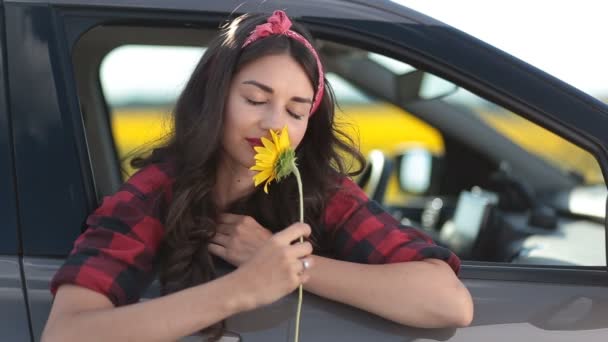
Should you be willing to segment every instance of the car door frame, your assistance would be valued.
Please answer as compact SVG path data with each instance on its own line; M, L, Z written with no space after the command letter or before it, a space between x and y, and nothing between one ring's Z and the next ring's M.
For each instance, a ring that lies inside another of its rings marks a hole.
M6 61L6 44L4 7L2 1L0 0L0 217L2 221L0 225L0 290L2 294L0 316L0 329L3 333L3 339L14 341L31 340L32 330L29 318L29 310L27 292L24 285L23 268L20 245L21 239L18 223L17 206L17 195L15 187L15 173L13 159L13 140L11 114L9 110L7 91L7 76L9 72Z

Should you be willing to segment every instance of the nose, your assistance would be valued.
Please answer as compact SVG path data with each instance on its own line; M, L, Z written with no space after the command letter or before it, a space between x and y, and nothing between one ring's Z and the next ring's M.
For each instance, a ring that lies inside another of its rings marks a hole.
M286 117L279 106L272 106L262 117L260 121L260 127L266 131L271 129L276 131L280 130L285 126L286 122Z

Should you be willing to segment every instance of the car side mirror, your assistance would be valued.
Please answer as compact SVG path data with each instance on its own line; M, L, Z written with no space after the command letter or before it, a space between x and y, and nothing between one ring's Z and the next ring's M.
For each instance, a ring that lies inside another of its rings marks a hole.
M415 195L436 195L439 184L439 177L441 158L425 148L421 147L414 147L405 150L396 156L396 168L399 185L401 189L407 193Z

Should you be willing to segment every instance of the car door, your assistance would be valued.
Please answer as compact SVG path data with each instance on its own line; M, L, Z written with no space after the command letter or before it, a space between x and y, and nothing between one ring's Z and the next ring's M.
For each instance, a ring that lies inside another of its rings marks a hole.
M0 329L3 335L2 339L9 341L28 341L31 337L31 330L27 310L27 299L23 281L21 250L19 245L18 218L17 213L17 199L15 191L15 177L13 159L13 148L11 122L11 116L8 109L6 93L7 69L5 54L6 49L4 37L4 9L0 3L0 69L0 291L2 295L0 299Z
M2 37L6 39L6 50L2 55L6 72L2 87L6 84L9 101L1 103L9 109L0 113L4 121L6 113L10 113L13 144L10 150L4 139L6 133L3 122L1 147L2 167L6 166L5 155L14 157L14 177L0 177L0 181L16 188L17 196L3 190L0 194L3 200L10 197L11 206L1 206L0 210L17 210L19 219L19 233L21 260L12 260L14 276L23 275L30 321L31 340L38 341L51 305L51 297L48 290L48 281L61 260L57 258L69 251L75 235L79 234L82 219L88 210L83 184L86 179L81 172L89 157L78 154L84 150L83 137L78 135L82 120L78 114L78 101L71 89L69 64L65 64L69 55L67 49L61 49L63 36L55 27L52 12L47 4L36 3L6 2L3 8L3 16L5 31ZM2 314L10 315L10 319L4 320L0 324L12 324L11 329L3 329L3 332L28 332L13 321L22 315L13 313L3 306ZM5 341L22 341L27 339L17 337L12 339L2 336ZM36 258L41 258L46 262L38 264ZM0 245L9 240L3 240Z
M7 1L8 66L15 72L10 76L11 112L20 114L14 125L17 184L23 241L24 269L34 338L39 337L51 304L48 283L78 234L87 213L96 205L99 195L112 188L121 177L116 164L107 170L100 168L116 157L112 141L95 138L95 133L110 137L108 122L94 116L101 99L82 92L89 84L80 84L82 75L95 83L97 69L74 64L75 46L84 33L105 23L115 22L157 29L159 33L168 28L213 28L238 6L237 2L191 1L151 1L143 5L110 0L85 2L56 0L49 6L20 1ZM384 53L396 59L410 62L484 95L580 145L595 155L604 171L608 165L605 106L597 104L572 89L489 47L454 30L388 2L378 2L373 6L346 1L269 2L246 4L238 11L265 11L279 7L306 24L321 38ZM359 341L430 340L468 341L499 340L601 340L607 332L605 317L608 307L606 267L557 267L465 262L460 275L474 297L476 310L473 325L459 329L417 329L400 326L359 310L308 294L304 298L301 339L314 341L345 340ZM228 319L228 328L246 340L291 340L296 296L291 295L268 307ZM108 47L90 45L84 52L91 53ZM46 182L41 180L37 165L44 165ZM25 91L36 84L37 92ZM101 94L100 89L90 88L93 93ZM153 287L148 295L156 295Z

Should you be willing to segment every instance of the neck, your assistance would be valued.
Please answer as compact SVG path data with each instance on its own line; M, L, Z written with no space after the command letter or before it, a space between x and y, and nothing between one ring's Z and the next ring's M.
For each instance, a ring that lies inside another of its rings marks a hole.
M255 172L235 165L229 161L226 160L221 162L218 168L218 172L216 178L216 183L214 189L214 199L219 210L223 212L230 203L251 193L254 191L253 177Z

